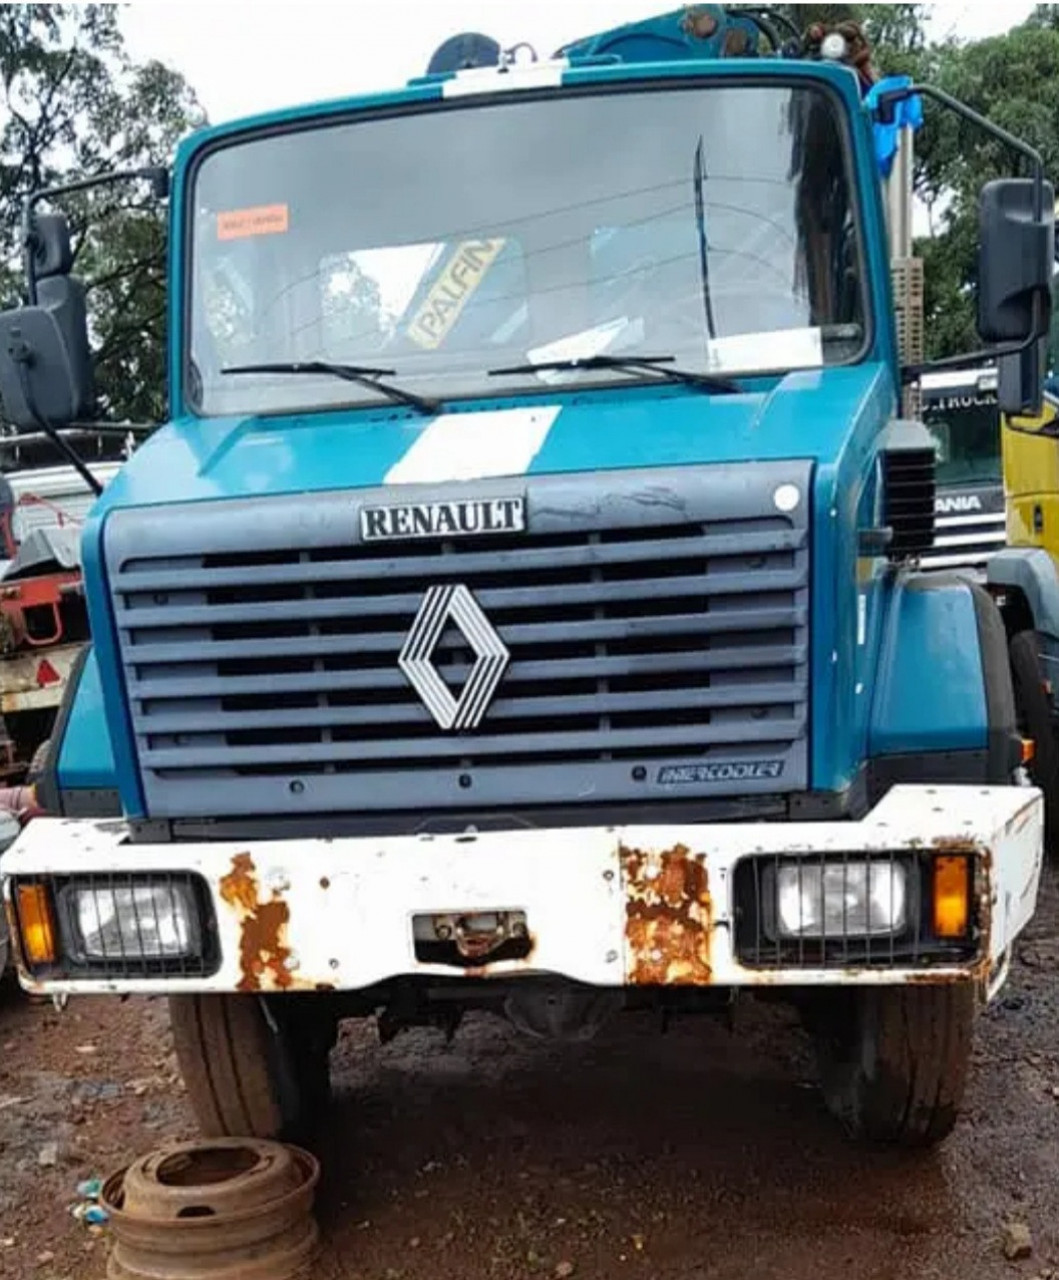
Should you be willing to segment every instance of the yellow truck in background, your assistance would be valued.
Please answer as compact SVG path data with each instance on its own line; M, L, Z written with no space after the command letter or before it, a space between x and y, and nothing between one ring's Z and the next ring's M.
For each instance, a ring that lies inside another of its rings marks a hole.
M1006 510L1006 547L991 558L986 569L987 585L1001 607L1010 638L1012 668L1025 719L1022 730L1035 743L1029 774L1045 795L1047 844L1050 849L1059 849L1059 599L1059 307L1059 243L1057 247L1052 321L1044 360L1048 371L1041 414L1034 417L1001 417L1001 448ZM1001 362L1000 379L1010 375Z

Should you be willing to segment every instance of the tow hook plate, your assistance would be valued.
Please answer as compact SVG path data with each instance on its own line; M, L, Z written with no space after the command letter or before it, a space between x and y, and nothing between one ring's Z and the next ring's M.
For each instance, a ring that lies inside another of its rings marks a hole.
M496 910L466 914L444 913L413 916L413 932L416 944L450 944L464 961L479 961L497 951L510 942L521 942L528 938L529 933L525 912L520 910Z

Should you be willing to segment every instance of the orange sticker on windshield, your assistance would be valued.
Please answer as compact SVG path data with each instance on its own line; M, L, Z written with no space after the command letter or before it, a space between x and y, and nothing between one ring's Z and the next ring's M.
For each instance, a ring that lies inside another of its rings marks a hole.
M219 213L217 217L217 237L222 241L287 232L289 228L289 207L285 204L275 204Z

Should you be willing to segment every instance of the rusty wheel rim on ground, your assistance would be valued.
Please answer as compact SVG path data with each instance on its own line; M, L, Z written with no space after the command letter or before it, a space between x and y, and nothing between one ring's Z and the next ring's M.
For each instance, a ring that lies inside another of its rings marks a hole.
M114 1246L108 1265L108 1280L210 1280L237 1276L242 1280L293 1280L307 1274L318 1245L319 1231L311 1212L320 1170L315 1157L297 1147L255 1139L219 1138L172 1145L142 1157L105 1180L101 1200L110 1217Z

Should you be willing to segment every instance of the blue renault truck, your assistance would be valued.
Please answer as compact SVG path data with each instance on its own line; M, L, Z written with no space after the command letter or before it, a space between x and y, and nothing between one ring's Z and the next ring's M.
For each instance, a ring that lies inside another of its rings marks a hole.
M912 370L899 352L893 261L903 150L919 110L955 111L1022 169L982 191L978 321L986 357L1006 362L1004 412L1039 403L1038 342L1048 323L1054 200L1036 153L930 87L877 79L857 28L796 30L779 14L705 5L595 35L541 61L465 36L442 45L425 75L396 91L276 113L195 133L152 186L169 200L169 416L94 504L82 541L92 639L70 684L38 791L44 809L2 859L4 894L23 987L38 993L165 993L188 1095L208 1135L304 1132L327 1099L329 1054L342 1018L376 1018L382 1037L488 1008L534 1036L583 1037L629 1006L710 1013L753 994L792 1001L815 1039L825 1100L853 1137L925 1146L947 1135L959 1111L976 1011L1003 987L1016 938L1034 913L1042 855L1042 797L1027 782L1003 623L977 583L919 569L934 534L935 448L928 430L900 407ZM9 420L54 432L89 413L92 396L83 288L73 275L61 190L27 202L27 306L0 316L0 388Z

